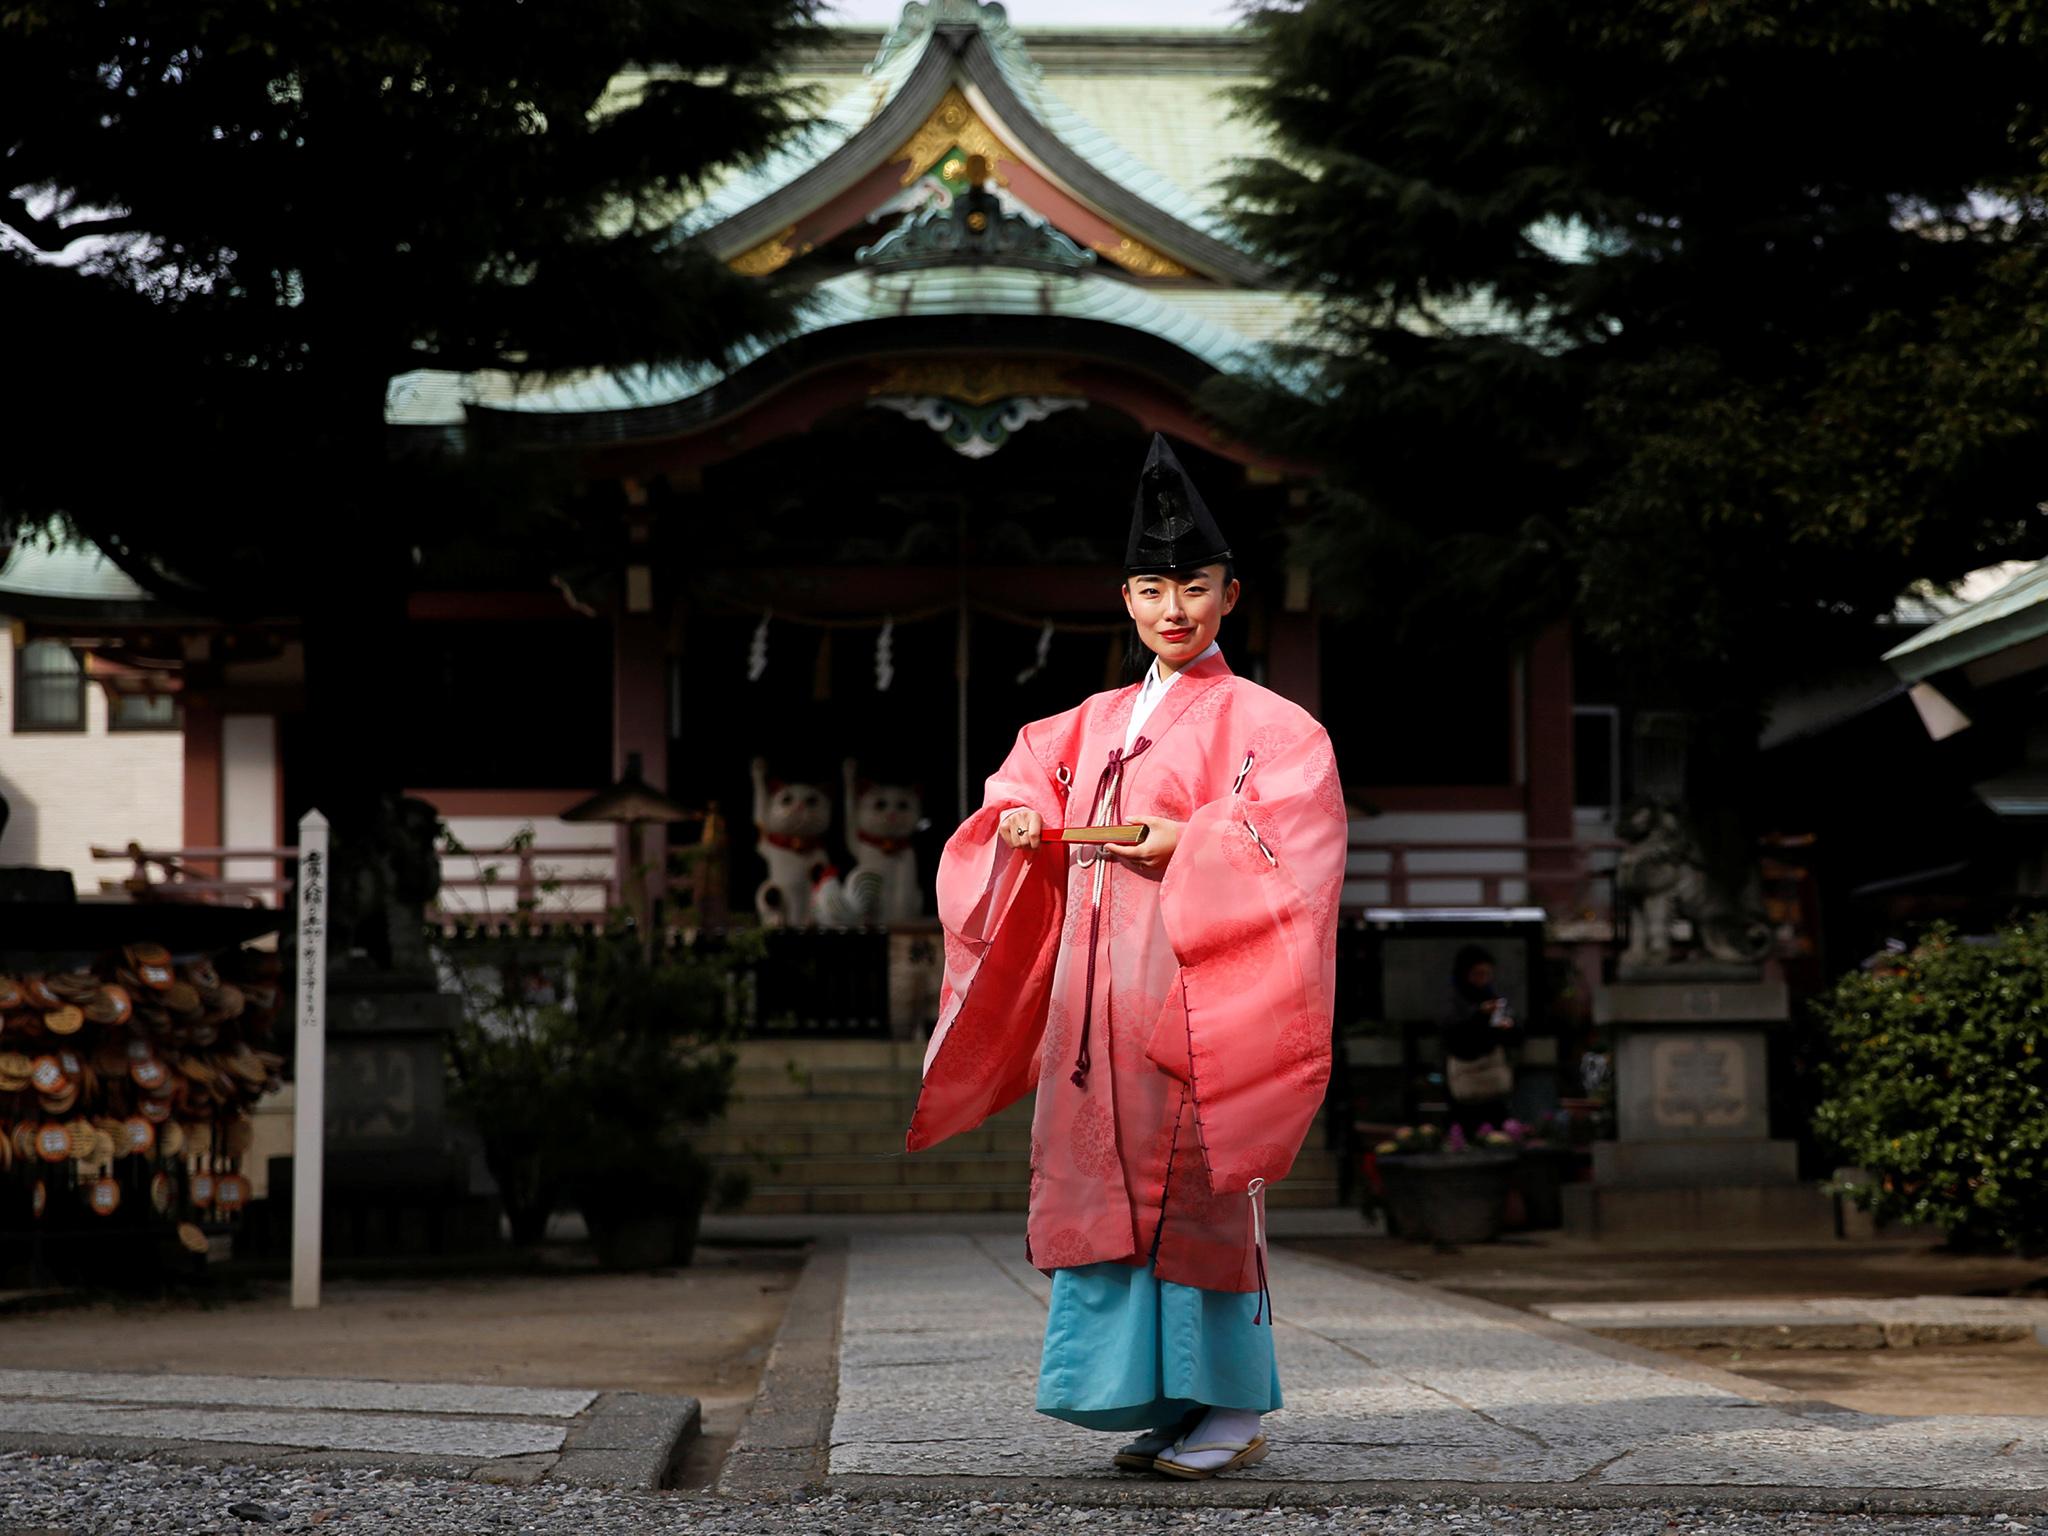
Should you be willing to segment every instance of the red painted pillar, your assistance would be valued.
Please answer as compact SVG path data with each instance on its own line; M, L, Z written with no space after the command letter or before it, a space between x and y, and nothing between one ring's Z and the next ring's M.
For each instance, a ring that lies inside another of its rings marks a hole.
M183 779L182 842L184 847L221 846L223 833L224 783L221 713L212 703L188 698L182 704ZM215 861L205 861L194 873L217 879L221 870Z
M1526 653L1525 740L1527 744L1526 821L1530 840L1569 840L1574 837L1573 702L1571 635L1568 620L1551 623L1530 642ZM1567 915L1579 896L1569 875L1570 859L1566 853L1533 854L1531 870L1549 872L1549 877L1532 880L1534 897L1555 916Z

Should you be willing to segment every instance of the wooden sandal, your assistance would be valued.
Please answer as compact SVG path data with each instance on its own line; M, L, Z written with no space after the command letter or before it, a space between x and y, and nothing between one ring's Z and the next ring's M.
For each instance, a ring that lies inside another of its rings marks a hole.
M1201 1468L1181 1465L1164 1455L1154 1458L1153 1470L1168 1476L1186 1480L1207 1480L1224 1473L1253 1465L1264 1459L1270 1449L1267 1437L1260 1433L1249 1443L1217 1441L1192 1445L1176 1442L1171 1449L1175 1455L1221 1449L1236 1452L1231 1460L1213 1468Z
M1115 1468L1130 1471L1152 1471L1159 1455L1171 1449L1179 1438L1192 1431L1204 1413L1203 1409L1198 1408L1183 1416L1182 1420L1170 1428L1162 1431L1150 1431L1122 1447L1113 1458Z

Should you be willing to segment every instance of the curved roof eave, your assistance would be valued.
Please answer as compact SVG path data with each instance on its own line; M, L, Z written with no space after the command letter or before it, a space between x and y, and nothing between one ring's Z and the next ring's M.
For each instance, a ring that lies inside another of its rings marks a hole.
M929 32L913 47L905 49L879 71L884 89L861 123L852 123L850 113L806 134L744 176L726 185L680 223L678 233L704 242L720 259L729 259L780 233L857 181L877 163L876 145L886 154L911 137L940 100L955 71L951 49L933 46L941 34Z
M97 546L65 543L52 546L26 542L13 546L11 553L0 551L0 611L5 611L9 599L37 599L87 603L154 604L158 599L119 568Z
M841 327L887 318L1012 316L1097 322L1163 340L1211 369L1222 371L1245 367L1257 357L1258 343L1163 301L1138 286L1097 274L1065 275L990 266L952 266L893 273L856 271L820 283L803 302L795 330L787 336L751 342L728 371L705 366L632 369L561 382L469 408L512 414L561 416L635 411L676 405L709 389L784 344Z
M1045 88L1035 68L993 47L978 30L968 37L959 55L963 73L1003 123L1022 140L1019 147L1039 160L1053 177L1116 224L1209 275L1247 286L1260 286L1272 281L1272 269L1227 238L1225 223L1161 174L1142 162Z
M1271 282L1271 268L1226 239L1223 222L1162 175L1142 163L1046 89L1027 59L1009 57L1022 48L995 49L979 25L938 25L879 68L889 76L885 97L855 129L848 114L726 187L678 227L683 234L702 241L721 259L731 259L779 235L872 172L912 136L956 80L978 93L1025 153L1100 215L1202 274L1252 287Z
M1947 616L1884 653L1882 658L1899 678L1911 683L2048 635L2048 559L2026 568L1991 594Z
M837 367L910 354L942 353L960 347L959 331L947 317L936 315L881 315L825 329L793 341L699 392L667 403L540 415L484 405L472 406L471 428L531 446L605 447L693 436L731 419L803 379ZM1080 365L1107 364L1147 376L1177 394L1184 393L1190 372L1206 372L1207 364L1168 339L1094 319L1067 318L1048 328L1041 317L1012 314L982 316L974 341L975 352L1048 353L1071 359Z

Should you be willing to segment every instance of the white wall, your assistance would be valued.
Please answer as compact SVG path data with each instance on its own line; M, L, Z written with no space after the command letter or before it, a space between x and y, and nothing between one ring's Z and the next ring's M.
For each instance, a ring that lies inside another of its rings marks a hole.
M480 879L483 869L496 867L499 885L489 890L444 884L438 903L445 912L512 914L516 910L518 858L499 851L524 829L532 828L535 849L589 849L585 856L537 856L533 861L537 879L580 877L611 879L615 862L614 828L608 823L567 823L555 817L455 816L443 818L450 832L468 854L443 856L443 881ZM611 901L605 888L576 885L537 895L541 911L603 913ZM651 839L659 836L659 827L645 834Z
M232 848L272 848L295 841L295 828L288 837L279 826L277 732L275 717L268 715L230 714L222 716L222 846ZM227 860L223 875L231 879L271 880L280 877L280 867L275 860ZM256 898L265 905L276 905L280 893L259 890Z
M0 841L0 864L69 869L81 895L97 894L101 879L120 880L130 867L118 861L96 862L87 854L91 845L120 846L132 840L153 848L175 848L183 842L183 741L181 731L108 733L106 698L97 684L86 687L88 729L82 732L16 734L13 728L14 656L9 628L0 621L0 788L11 804L12 816Z
M1408 859L1408 905L1473 905L1482 901L1482 880L1457 877L1460 870L1504 871L1527 869L1525 854L1485 844L1522 841L1527 838L1526 819L1522 811L1476 812L1390 812L1376 817L1353 819L1349 832L1354 843L1470 842L1482 845L1470 854L1449 850L1412 853ZM1349 854L1343 898L1346 906L1382 905L1389 901L1389 854L1362 849ZM1528 901L1527 882L1502 878L1497 899L1507 906Z

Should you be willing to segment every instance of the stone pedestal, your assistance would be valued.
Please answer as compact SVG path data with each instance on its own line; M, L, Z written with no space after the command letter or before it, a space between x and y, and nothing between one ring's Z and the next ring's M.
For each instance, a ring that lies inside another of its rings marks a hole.
M460 999L434 990L431 981L396 974L351 972L330 976L326 1079L323 1247L331 1258L396 1259L476 1251L498 1245L498 1203L474 1136L450 1121L447 1099L447 1038L460 1017ZM279 1232L288 1231L290 1158L274 1158L268 1176Z
M1658 1230L1719 1236L1833 1236L1835 1207L1818 1186L1799 1183L1796 1144L1768 1136L1768 1032L1790 1017L1784 981L1747 967L1674 965L1595 989L1593 1018L1612 1033L1618 1139L1594 1146L1594 1181L1566 1190L1566 1228L1580 1235L1650 1235Z

